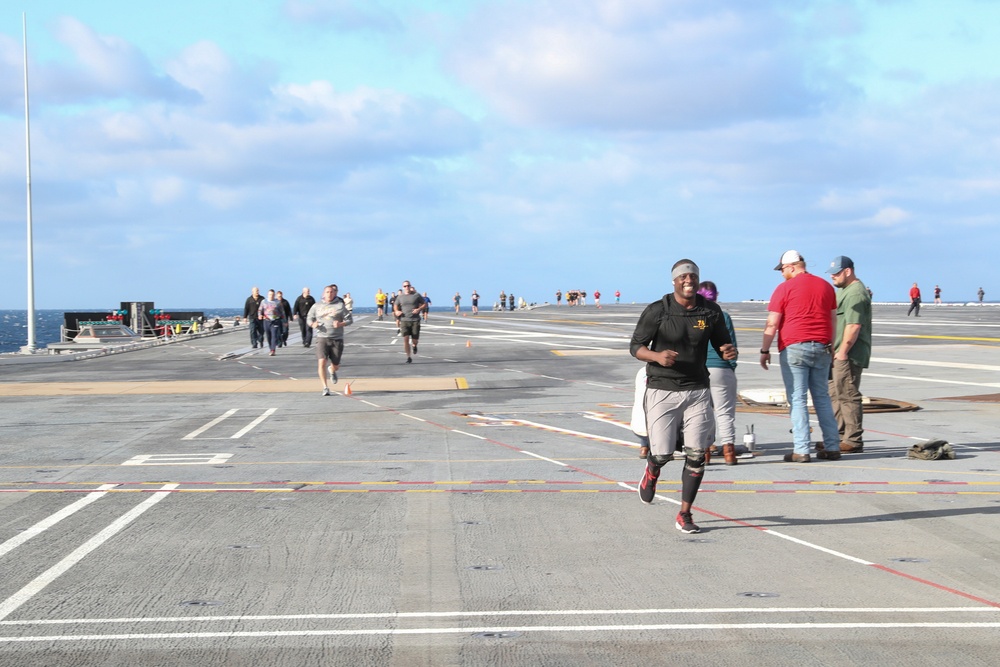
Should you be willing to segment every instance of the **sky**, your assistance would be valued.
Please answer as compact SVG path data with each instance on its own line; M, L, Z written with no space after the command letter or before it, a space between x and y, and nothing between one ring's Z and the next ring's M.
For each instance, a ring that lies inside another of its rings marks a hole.
M335 282L361 306L407 279L441 306L476 289L487 304L502 290L532 302L554 301L555 290L580 289L643 304L671 291L670 266L689 257L719 286L721 302L768 298L781 277L772 269L785 249L800 250L812 272L823 275L834 256L848 255L878 301L903 301L915 281L928 301L936 283L946 301L972 301L981 285L990 301L1000 295L1000 4L991 0L282 0L149 3L34 0L24 8L27 27L35 307L73 310L116 308L121 301L155 301L159 308L241 307L252 286L281 289L287 296ZM24 309L28 301L23 9L6 5L0 29L0 309Z

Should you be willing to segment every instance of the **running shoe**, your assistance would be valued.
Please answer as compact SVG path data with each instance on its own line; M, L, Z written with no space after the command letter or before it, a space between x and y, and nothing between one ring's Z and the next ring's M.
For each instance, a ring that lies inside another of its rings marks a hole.
M417 354L417 344L418 343L414 342L413 349L413 354Z
M412 363L412 358L408 357L405 363L410 364Z
M655 496L656 485L660 472L659 467L653 472L651 463L647 461L642 480L639 482L638 491L640 499L644 504L651 504Z
M331 371L331 379L334 385L338 383L338 379L337 372L335 371Z
M325 387L324 388L322 392L322 396L331 396L331 392L329 388Z
M700 527L693 523L692 512L679 512L676 517L675 522L676 528L682 532L687 534L700 533Z

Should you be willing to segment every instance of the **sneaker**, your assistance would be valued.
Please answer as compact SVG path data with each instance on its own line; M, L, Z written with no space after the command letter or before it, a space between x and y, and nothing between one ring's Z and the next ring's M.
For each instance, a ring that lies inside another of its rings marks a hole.
M331 396L331 392L329 388L325 387L324 388L322 392L322 396Z
M338 380L338 377L336 371L331 371L331 374L330 374L333 384L337 384Z
M418 344L414 343L413 348L413 352L414 356L418 352L417 345Z
M412 358L408 357L405 363L410 364L412 363Z
M676 528L682 532L687 534L700 533L700 527L693 523L692 512L679 512L676 517L675 522Z
M648 461L642 479L639 484L638 489L640 500L645 504L651 504L655 496L656 484L660 473L660 469L656 469L655 474L652 470L652 466Z
M793 452L785 455L783 460L786 462L794 462L807 463L811 461L811 458L809 454L798 454Z

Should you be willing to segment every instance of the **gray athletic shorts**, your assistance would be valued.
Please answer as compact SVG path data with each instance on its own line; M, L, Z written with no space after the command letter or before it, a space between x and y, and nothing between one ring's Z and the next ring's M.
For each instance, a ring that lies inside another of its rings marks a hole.
M343 339L337 339L322 337L315 338L317 360L328 359L336 366L340 365L342 356L344 343Z
M418 340L420 333L420 320L415 321L401 320L400 325L400 332L402 336L409 336L414 340Z
M683 427L684 437L684 447L698 453L706 448L711 442L714 436L715 420L710 390L706 388L684 391L671 391L647 387L644 399L644 407L651 454L658 456L669 456L676 450L679 432Z

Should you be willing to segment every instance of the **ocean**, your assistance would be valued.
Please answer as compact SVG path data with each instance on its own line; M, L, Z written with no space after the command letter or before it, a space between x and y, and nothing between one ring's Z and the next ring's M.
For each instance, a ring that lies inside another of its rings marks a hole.
M27 344L27 310L0 310L0 353L8 353L17 352ZM36 310L35 335L37 348L41 349L51 343L60 342L60 330L63 323L64 310ZM242 316L242 308L176 308L167 310L203 312L209 322L217 317L224 320L230 320L235 317ZM358 314L373 314L377 310L373 307L355 307L354 312ZM453 313L453 309L448 307L431 307L431 313ZM107 316L108 311L94 311L97 319L102 319ZM71 312L86 312L87 308L80 311L68 311Z

